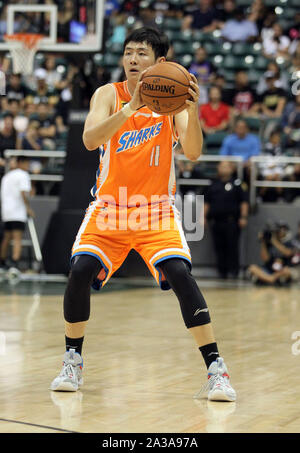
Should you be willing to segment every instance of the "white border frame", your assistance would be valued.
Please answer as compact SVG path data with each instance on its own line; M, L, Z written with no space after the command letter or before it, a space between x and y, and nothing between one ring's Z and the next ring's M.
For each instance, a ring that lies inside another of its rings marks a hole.
M50 35L48 38L44 38L40 43L38 51L43 52L43 51L58 52L100 52L102 46L103 22L104 18L104 0L96 0L96 36L97 38L94 45L90 45L67 43L56 43L57 33L57 5L12 5L8 5L7 14L7 34L13 34L13 19L15 12L27 11L28 12L51 12L51 20ZM6 43L0 43L0 51L9 51L9 45Z

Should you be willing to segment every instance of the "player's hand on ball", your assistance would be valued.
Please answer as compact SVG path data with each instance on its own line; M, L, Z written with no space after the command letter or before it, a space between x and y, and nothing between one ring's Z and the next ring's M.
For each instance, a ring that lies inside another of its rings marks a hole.
M140 92L142 84L142 78L146 70L145 70L140 73L138 81L136 85L135 90L133 94L132 98L129 104L131 109L134 110L136 110L143 106L144 104L142 100Z
M198 111L199 95L200 95L198 83L196 78L193 74L189 73L192 79L190 82L190 87L188 91L191 96L192 100L187 100L185 101L187 105L186 110L187 108L188 113L196 113L198 116Z

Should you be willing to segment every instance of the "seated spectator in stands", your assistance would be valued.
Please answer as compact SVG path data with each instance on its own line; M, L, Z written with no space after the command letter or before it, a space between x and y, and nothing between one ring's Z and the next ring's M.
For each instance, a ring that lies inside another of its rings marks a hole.
M41 151L43 142L39 134L39 122L35 120L31 120L26 131L22 140L22 149L33 151L31 150ZM41 172L43 165L41 159L30 159L30 173L37 174Z
M248 17L248 19L256 23L259 33L261 32L265 19L271 10L265 5L263 0L254 0L250 8L250 13Z
M7 107L6 111L12 114L14 119L13 121L14 127L17 133L23 133L26 128L28 124L28 120L24 114L20 105L20 101L12 98L7 101Z
M263 163L259 163L258 167L259 169L259 179L267 181L282 181L285 175L285 169L286 165L285 163L281 163L276 160L276 157L280 157L284 155L284 150L282 144L282 133L280 129L276 129L271 132L269 139L263 148L263 153L262 151L261 156L265 156L265 160ZM259 191L259 195L263 202L276 202L282 197L284 192L282 187L261 187Z
M227 21L233 18L236 7L236 1L234 0L224 0L224 2L220 3L216 6L218 15L219 27L222 28Z
M57 90L53 87L49 86L46 81L47 75L47 71L43 68L39 68L34 72L34 76L36 79L36 89L31 92L27 95L25 99L26 103L32 103L37 104L41 103L46 103L54 107L59 102L59 96Z
M209 59L208 60L206 51L203 47L199 47L195 52L194 58L188 70L190 73L194 74L200 83L205 84L211 83L214 79L216 73L216 69Z
M287 97L286 92L282 88L278 88L276 84L277 78L276 73L269 71L266 75L267 88L259 97L259 102L260 106L259 109L263 115L264 115L269 119L280 119L282 115L286 103Z
M213 4L213 0L198 0L196 8L191 10L188 14L184 17L182 25L182 30L191 29L196 30L200 30L203 32L211 32L215 30L218 26L218 14L216 9Z
M204 134L210 134L214 133L218 131L223 131L227 129L229 124L230 118L230 110L228 105L222 102L222 94L220 89L216 86L212 86L209 91L209 102L200 106L199 110L199 114L201 126Z
M291 273L288 265L292 256L295 254L291 242L291 237L288 225L283 222L279 222L273 227L266 225L265 230L259 233L258 238L261 244L260 251L261 259L263 262L263 266L253 265L250 266L247 271L249 276L254 283L273 284L287 283L291 281Z
M285 90L289 90L289 81L288 77L285 72L281 70L278 64L274 61L270 61L267 66L267 69L264 73L259 79L257 84L256 89L257 94L261 94L266 90L268 89L267 80L269 76L269 74L273 72L276 79L275 84L276 88L281 88Z
M6 113L3 117L3 123L2 127L0 131L0 175L4 173L5 162L4 155L4 151L7 149L17 149L18 147L17 137L17 133L13 125L13 121L14 117L11 113Z
M45 77L46 84L51 87L51 86L54 87L59 90L63 88L63 86L61 86L61 82L63 77L61 73L57 71L56 59L55 55L49 54L46 55L45 61L43 65L43 70L44 68L46 72Z
M38 115L36 120L38 123L38 137L41 141L41 145L43 149L55 150L56 145L55 142L57 131L55 120L53 116L50 111L49 106L46 102L41 102L38 106L37 111Z
M258 31L257 27L255 23L246 18L244 12L242 8L236 8L233 19L229 19L225 24L222 30L221 35L224 40L231 42L244 42L253 41L258 35Z
M242 114L248 116L255 115L257 111L257 96L255 92L251 87L249 83L248 74L244 71L238 71L235 76L235 86L231 89L224 90L223 95L223 100L228 104L233 107L233 115L240 115Z
M290 39L284 35L281 25L277 22L275 22L272 27L271 32L264 37L262 42L263 50L263 54L268 58L274 59L280 56L286 59L289 58L289 53Z
M242 119L237 119L235 126L234 133L227 136L223 141L222 146L220 151L220 155L227 156L241 156L246 163L250 158L250 157L259 155L261 151L261 143L259 137L249 132L249 130L246 121Z
M288 103L283 113L281 120L281 124L286 135L286 147L294 147L299 149L300 145L300 93L295 96L294 100Z
M6 89L6 100L14 99L20 102L20 106L23 107L25 102L24 101L27 94L27 90L26 88L22 83L22 78L20 74L11 74L8 78Z

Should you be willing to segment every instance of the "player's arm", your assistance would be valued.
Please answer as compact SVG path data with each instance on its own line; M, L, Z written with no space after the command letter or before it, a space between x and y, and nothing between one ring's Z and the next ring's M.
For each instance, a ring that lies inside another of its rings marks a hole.
M175 125L180 141L184 153L187 158L192 161L196 161L201 154L203 145L203 136L199 118L198 109L199 89L196 77L191 73L192 79L190 86L189 92L193 98L190 100L186 100L187 108L175 116Z
M35 214L30 205L29 198L29 193L25 191L21 191L21 195L23 199L24 203L26 207L27 215L30 217L34 217Z
M138 82L135 91L131 100L124 108L113 114L115 99L115 93L112 85L106 85L97 89L92 97L90 105L90 110L85 122L83 137L83 141L86 148L90 151L94 150L105 143L112 138L112 137L135 111L143 104L140 97L140 90L141 82Z

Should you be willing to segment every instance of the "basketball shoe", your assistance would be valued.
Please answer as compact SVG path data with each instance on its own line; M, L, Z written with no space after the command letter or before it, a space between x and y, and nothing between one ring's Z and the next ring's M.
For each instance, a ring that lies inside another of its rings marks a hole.
M71 349L65 352L63 360L63 365L62 369L60 373L51 383L50 390L57 391L68 391L73 392L78 390L83 383L82 372L83 367L83 363L81 355L75 352L75 349Z
M208 400L215 401L227 401L232 402L236 400L236 393L234 389L230 386L228 371L223 358L218 357L216 361L212 362L208 369L208 381L206 385L193 397L197 399L205 393L207 393Z
M216 361L212 362L208 370L208 400L215 401L236 401L236 393L234 389L230 386L228 371L223 358L218 357Z

